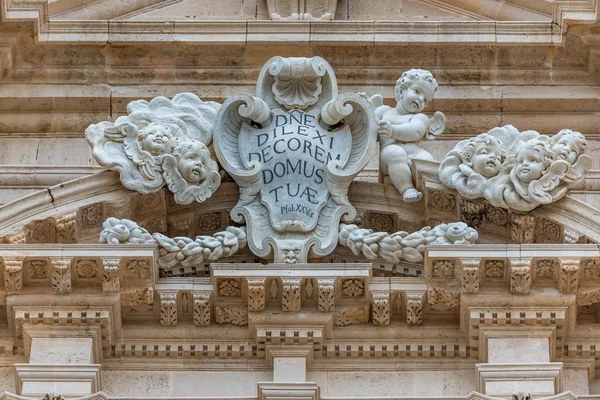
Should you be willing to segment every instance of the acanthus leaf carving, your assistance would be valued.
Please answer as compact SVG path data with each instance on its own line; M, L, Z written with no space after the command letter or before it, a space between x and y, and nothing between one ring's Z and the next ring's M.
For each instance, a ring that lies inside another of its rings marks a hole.
M330 312L334 311L335 307L335 279L325 279L317 278L317 290L318 310L321 312Z
M521 260L510 260L510 290L512 293L525 294L529 294L531 287L531 260L519 259Z
M335 309L334 318L335 316L334 323L337 326L346 326L358 324L363 324L369 322L369 305L359 306L337 307Z
M73 212L62 216L56 219L56 227L57 241L58 243L71 244L78 242L77 217L77 212Z
M372 292L372 317L373 325L380 326L389 325L390 323L391 312L390 307L390 292Z
M159 292L159 299L160 325L165 326L173 326L177 325L178 321L177 298L177 293L165 292Z
M282 311L299 311L301 307L301 295L300 290L301 278L282 278Z
M559 289L561 293L568 294L574 293L578 290L579 282L579 277L580 261L576 259L559 259L560 268L559 273Z
M462 274L461 278L462 290L465 293L475 293L479 292L480 285L480 281L481 267L480 269L481 259L461 259L462 269Z
M406 322L408 326L417 326L423 324L423 313L424 301L425 293L418 293L406 292Z
M23 286L23 260L11 259L4 258L4 286L6 291L18 291L22 290Z
M215 305L215 318L216 322L220 324L229 323L240 326L248 325L248 310L246 306L225 306Z
M210 293L193 293L193 320L195 326L209 326L211 322L211 300Z
M70 260L62 259L51 259L52 271L52 285L55 291L59 293L67 293L71 291L71 275Z
M120 277L119 260L107 259L102 259L103 269L103 278L102 282L103 292L108 293L116 293L120 291Z
M248 278L247 280L248 290L247 294L248 306L248 311L262 311L265 309L266 299L266 286L265 288L266 278Z
M460 291L456 290L439 287L428 287L427 298L429 305L436 305L441 304L448 308L455 308L459 306L460 298Z

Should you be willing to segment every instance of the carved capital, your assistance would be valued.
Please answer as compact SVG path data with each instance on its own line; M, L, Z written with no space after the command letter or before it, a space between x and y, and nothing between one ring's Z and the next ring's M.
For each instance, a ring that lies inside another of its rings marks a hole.
M390 321L390 292L372 292L372 317L373 325L378 326L389 325Z
M510 289L511 293L524 294L529 294L531 287L531 260L526 260L520 259L518 260L510 260Z
M57 241L58 243L69 244L78 243L77 222L77 212L73 212L65 215L61 217L56 219L56 227Z
M465 293L475 293L479 292L480 282L480 264L481 260L478 258L472 258L468 259L461 259L462 268L461 285L462 291Z
M265 284L266 278L247 278L248 291L247 295L248 307L248 311L262 311L265 309L266 297L266 289Z
M119 260L111 259L102 259L103 269L103 292L108 293L117 293L120 289L120 285Z
M580 260L576 259L560 259L559 262L560 266L559 287L560 292L564 294L569 294L576 293L578 288L579 280L579 268Z
M52 269L52 285L55 291L59 293L67 293L71 291L71 277L70 260L62 259L51 259Z
M283 289L282 292L282 311L299 311L301 307L300 287L301 279L299 278L282 278Z
M335 286L335 279L321 279L317 278L318 294L318 310L321 312L333 312L335 308L335 294L334 290Z
M406 319L407 325L411 326L422 325L423 323L423 318L424 292L419 293L417 292L413 293L407 292L406 295Z
M160 305L160 325L165 326L176 326L178 321L177 308L177 293L169 292L159 292Z
M211 322L211 308L210 293L193 293L193 320L195 326L209 326Z
M5 257L4 262L5 275L4 273L5 281L5 291L18 291L22 290L23 286L23 261L14 259L6 259Z

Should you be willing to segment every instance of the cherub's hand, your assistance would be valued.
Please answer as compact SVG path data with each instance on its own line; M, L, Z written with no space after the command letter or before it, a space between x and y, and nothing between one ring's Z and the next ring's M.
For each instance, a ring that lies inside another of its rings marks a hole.
M392 125L389 121L383 120L379 121L378 122L378 131L377 129L378 134L382 136L387 138L391 138L393 129Z

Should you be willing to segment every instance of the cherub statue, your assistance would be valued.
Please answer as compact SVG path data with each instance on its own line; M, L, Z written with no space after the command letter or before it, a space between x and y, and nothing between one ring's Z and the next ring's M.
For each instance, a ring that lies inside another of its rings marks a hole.
M563 180L569 183L579 182L583 178L584 172L592 168L592 158L585 153L587 149L587 142L583 134L569 129L563 129L551 138L550 144L558 159L566 160L570 166Z
M434 139L442 133L445 127L445 116L439 111L431 118L421 113L432 99L438 86L436 81L428 70L412 69L403 73L396 83L395 90L395 97L397 104L395 108L383 104L383 98L379 95L375 95L371 100L376 107L375 114L378 124L378 131L381 148L380 159L380 167L383 172L388 175L394 185L402 195L405 202L416 202L422 198L422 194L414 186L410 167L412 159L435 160L431 154L418 146L419 142L424 139Z
M476 198L482 196L486 186L487 180L497 175L500 171L502 163L507 156L507 153L499 139L487 133L483 133L473 138L460 142L444 159L440 165L439 172L440 178L444 184L459 191L464 196L468 198Z
M207 199L219 187L221 180L217 163L211 158L210 151L207 146L198 141L187 140L179 143L172 152L172 154L165 156L163 162L163 175L170 191L174 193L176 202L180 204L190 204L193 200L201 202Z
M485 195L493 205L508 207L518 210L527 211L541 204L548 204L562 197L566 192L566 187L558 186L569 168L569 163L561 159L556 159L556 155L551 146L547 136L541 136L523 143L515 155L509 157L504 164L502 173L496 177L490 180Z
M153 193L167 184L170 190L175 192L175 201L182 204L188 204L194 201L204 201L215 191L220 183L216 162L210 159L210 152L207 147L212 141L212 129L220 104L212 102L205 102L192 93L181 93L170 99L158 96L150 101L139 100L129 103L127 107L128 115L120 116L114 123L106 121L91 125L86 130L86 139L93 149L94 158L103 166L119 171L121 180L125 187L141 193Z

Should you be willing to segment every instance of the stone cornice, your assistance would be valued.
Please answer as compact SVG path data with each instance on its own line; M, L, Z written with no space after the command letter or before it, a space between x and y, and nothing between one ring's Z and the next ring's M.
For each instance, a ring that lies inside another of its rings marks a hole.
M157 22L116 21L50 21L47 1L1 0L0 7L2 18L9 21L33 21L35 34L40 42L59 42L99 44L104 43L131 43L177 41L203 43L237 43L333 41L338 42L347 40L356 43L411 43L416 41L423 43L497 43L501 44L520 43L560 43L569 26L581 23L590 23L598 20L598 0L558 1L554 3L552 22L462 21L458 22L414 21L381 22L373 21L332 21L328 22L310 21L189 21Z

